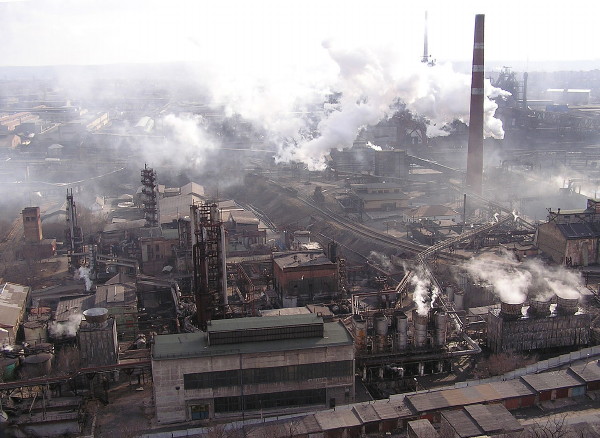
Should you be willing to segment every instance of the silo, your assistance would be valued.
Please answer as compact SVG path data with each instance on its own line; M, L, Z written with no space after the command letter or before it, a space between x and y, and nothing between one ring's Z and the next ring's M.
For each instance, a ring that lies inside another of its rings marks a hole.
M464 291L459 289L454 292L454 306L456 310L463 310L464 308Z
M22 363L21 376L25 378L34 378L49 375L51 371L52 361L52 355L48 353L38 353L40 354L31 355L24 358Z
M401 351L407 349L408 337L408 319L405 313L401 311L395 311L394 316L396 327L396 331L394 339L394 347L396 351Z
M39 343L43 343L47 342L48 333L47 332L47 323L44 321L31 321L23 324L25 341L29 344L33 346Z
M383 313L378 312L373 315L373 323L377 339L377 349L379 353L385 351L386 346L386 342L388 331L388 321L386 317Z
M364 352L366 344L366 339L367 325L366 320L359 315L354 315L352 319L354 336L355 350L357 352Z
M415 308L412 315L413 321L413 338L414 346L417 348L426 346L427 340L427 330L428 316L419 314Z
M442 347L446 345L447 326L447 322L448 316L446 312L440 311L435 314L435 322L436 344L438 347Z

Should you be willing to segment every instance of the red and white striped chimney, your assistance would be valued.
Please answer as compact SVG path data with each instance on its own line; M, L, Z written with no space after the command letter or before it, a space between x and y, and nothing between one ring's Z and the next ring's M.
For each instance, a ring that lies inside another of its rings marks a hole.
M475 25L473 55L472 70L471 96L467 167L467 178L466 183L468 188L473 192L480 195L482 194L483 175L483 145L484 91L484 23L485 15L479 14L475 16Z

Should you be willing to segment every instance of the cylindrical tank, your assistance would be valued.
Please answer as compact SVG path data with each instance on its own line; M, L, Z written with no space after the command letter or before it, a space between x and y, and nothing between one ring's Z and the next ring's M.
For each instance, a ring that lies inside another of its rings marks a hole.
M367 325L366 320L359 315L354 315L352 320L353 324L354 339L355 343L355 347L356 351L364 351L366 344L366 339Z
M0 376L2 376L4 381L15 380L15 372L18 362L18 358L2 358L0 361Z
M557 302L556 311L561 314L566 315L571 315L575 314L578 310L578 306L579 298L564 298L557 295Z
M92 308L82 312L87 322L96 324L100 324L108 320L108 309L104 308Z
M24 358L23 360L21 373L22 377L31 378L39 377L44 376L50 374L51 370L52 360L52 355L48 353L38 353L40 354L31 355Z
M373 322L376 334L380 336L386 336L388 332L388 321L386 317L383 313L376 313L373 315L374 321L375 322Z
M454 306L456 310L463 310L464 308L464 291L459 289L454 292Z
M396 325L396 329L395 340L394 344L397 351L401 351L407 349L408 337L408 319L405 313L401 311L397 311L394 313L394 317Z
M44 321L31 321L23 324L25 341L26 342L31 345L34 345L40 343L46 343L48 335L47 330L47 323Z
M439 312L435 314L435 320L436 342L436 346L442 347L446 345L447 323L448 315L444 312Z
M428 319L427 315L419 315L415 309L412 316L413 318L413 328L414 332L413 337L414 346L418 348L426 346L427 340L427 327Z
M508 319L516 319L522 316L522 303L510 303L502 301L501 304L501 314L503 318Z
M447 286L446 289L447 300L450 304L451 303L454 301L454 288L451 286Z
M550 300L543 300L531 299L529 302L528 314L532 316L544 316L550 314Z

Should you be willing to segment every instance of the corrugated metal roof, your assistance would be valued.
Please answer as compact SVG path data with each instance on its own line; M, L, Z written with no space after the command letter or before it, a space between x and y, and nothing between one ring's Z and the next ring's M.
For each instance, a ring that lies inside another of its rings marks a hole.
M310 324L323 324L323 319L319 316L310 312L303 314L295 314L280 316L273 316L268 318L258 317L252 317L216 320L210 321L207 329L208 333L224 332L268 328L274 328Z
M3 284L0 290L0 325L4 327L15 327L19 322L20 315L23 313L30 293L30 287L8 282Z
M570 239L591 238L595 236L594 231L585 223L570 223L568 224L556 224L557 227L566 239Z
M541 373L522 376L521 378L536 391L546 391L556 389L580 386L584 384L584 382L566 370L560 370L560 371Z

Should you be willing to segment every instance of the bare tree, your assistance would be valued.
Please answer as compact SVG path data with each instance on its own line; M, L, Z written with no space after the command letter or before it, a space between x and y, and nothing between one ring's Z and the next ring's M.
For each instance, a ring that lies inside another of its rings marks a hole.
M537 359L535 356L529 356L514 352L503 352L501 353L493 354L477 363L474 375L479 378L484 378L501 375L519 368L535 363Z

